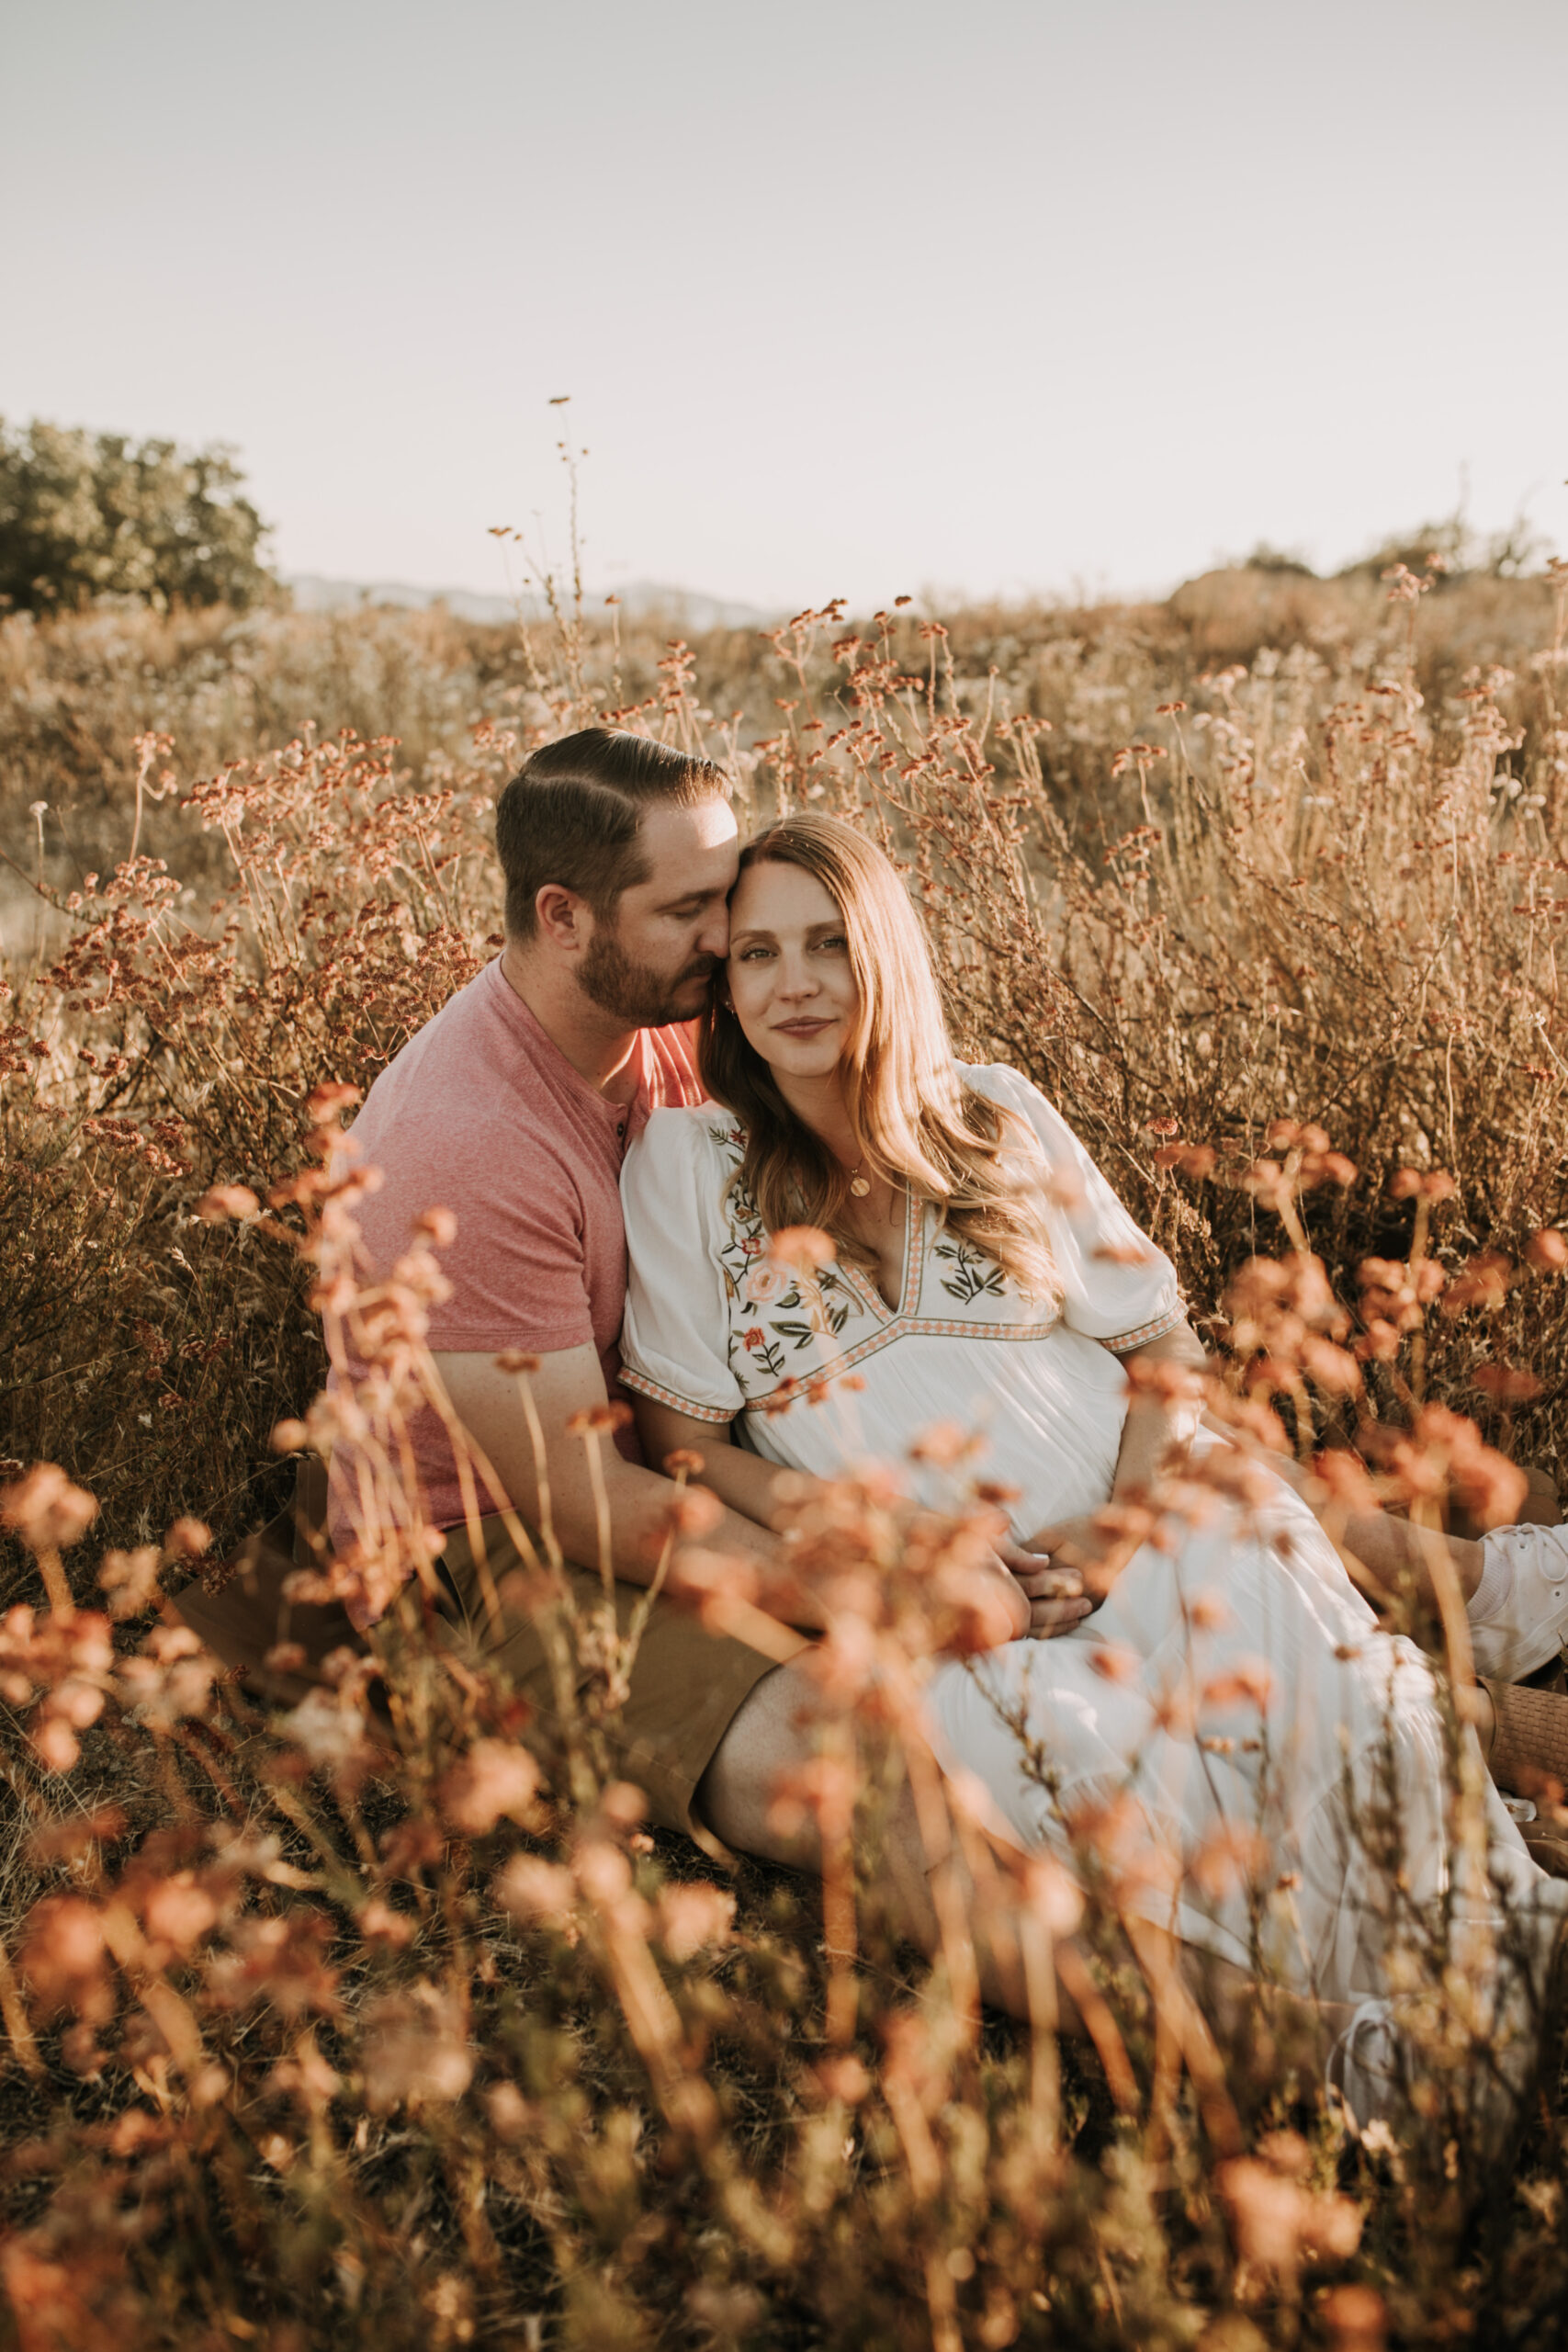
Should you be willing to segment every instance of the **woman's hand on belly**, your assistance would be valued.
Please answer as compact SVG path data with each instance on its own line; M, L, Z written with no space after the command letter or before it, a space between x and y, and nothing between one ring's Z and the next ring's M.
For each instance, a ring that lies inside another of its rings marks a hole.
M1148 1532L1148 1512L1112 1505L1098 1512L1076 1516L1049 1525L1027 1539L1021 1549L1026 1556L1042 1564L1020 1577L1033 1600L1033 1589L1043 1578L1070 1577L1085 1598L1071 1623L1076 1623L1102 1602ZM1066 1625L1051 1624L1050 1631L1066 1630Z
M1054 1633L1071 1633L1098 1604L1086 1597L1083 1579L1077 1569L1060 1569L1018 1546L1018 1566L1013 1566L1013 1577L1030 1606L1030 1636L1036 1642L1048 1642Z

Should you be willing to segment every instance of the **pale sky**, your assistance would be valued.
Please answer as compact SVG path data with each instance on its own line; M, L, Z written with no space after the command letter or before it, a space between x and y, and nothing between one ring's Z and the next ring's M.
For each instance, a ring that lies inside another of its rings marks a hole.
M650 578L760 603L1164 587L1265 537L1333 566L1387 533L1452 511L1466 477L1472 521L1494 528L1522 507L1561 550L1568 541L1568 0L0 0L0 413L237 445L283 570L501 590L506 580L488 525L541 518L556 550L565 539L551 395L571 394L592 581Z

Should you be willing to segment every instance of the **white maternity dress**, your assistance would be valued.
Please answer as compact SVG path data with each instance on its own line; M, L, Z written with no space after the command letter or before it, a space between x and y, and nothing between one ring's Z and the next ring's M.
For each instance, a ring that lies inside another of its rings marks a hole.
M1410 1642L1383 1635L1313 1516L1281 1480L1244 1516L1232 1505L1186 1532L1174 1553L1141 1547L1102 1608L1065 1637L1016 1641L974 1663L938 1662L927 1692L937 1747L980 1777L1021 1843L1069 1852L1068 1821L1115 1821L1125 1905L1243 1968L1263 1957L1283 1983L1329 2000L1362 2001L1386 1993L1386 1957L1412 1917L1496 1917L1499 1905L1555 1913L1563 1894L1538 1871L1488 1781L1485 1873L1456 1866L1443 1725L1427 1662ZM1118 1359L1183 1320L1173 1267L1142 1234L1074 1136L1039 1091L1010 1067L959 1067L964 1082L1025 1119L1042 1147L1051 1242L1064 1294L1060 1310L1042 1311L993 1261L909 1205L903 1293L896 1310L852 1268L827 1269L815 1298L767 1262L765 1228L735 1177L744 1141L731 1115L714 1106L657 1112L627 1157L622 1184L630 1261L622 1370L626 1384L702 1420L736 1424L736 1440L775 1462L829 1477L870 1455L903 1466L912 1493L933 1475L909 1463L910 1445L933 1424L956 1422L985 1433L980 1476L1019 1493L1010 1510L1018 1537L1106 1503L1117 1460L1128 1391ZM825 1408L800 1398L779 1410L780 1384L833 1378L852 1367L864 1390ZM1370 1858L1354 1825L1375 1814L1396 1823L1401 1848L1395 1881ZM1039 1746L1051 1787L1026 1770L1017 1724Z

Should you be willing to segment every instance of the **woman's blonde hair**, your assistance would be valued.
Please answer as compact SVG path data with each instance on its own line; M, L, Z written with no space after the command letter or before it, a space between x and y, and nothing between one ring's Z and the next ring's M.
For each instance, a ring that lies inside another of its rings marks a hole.
M765 862L795 866L817 879L833 899L842 922L860 1006L840 1067L845 1102L863 1169L939 1207L948 1232L985 1252L1038 1302L1055 1305L1061 1295L1043 1215L1041 1155L1032 1130L959 1080L922 926L895 867L876 846L840 819L804 811L770 826L743 850L739 871ZM746 1038L720 982L698 1034L699 1068L708 1094L736 1114L746 1132L745 1157L738 1175L770 1232L798 1223L818 1226L832 1236L845 1260L869 1270L875 1261L844 1224L850 1173L786 1103L769 1067Z

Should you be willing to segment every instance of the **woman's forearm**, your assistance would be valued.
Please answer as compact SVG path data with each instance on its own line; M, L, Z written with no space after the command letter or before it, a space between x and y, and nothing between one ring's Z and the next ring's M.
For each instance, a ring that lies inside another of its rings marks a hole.
M1111 1487L1112 1500L1147 1491L1179 1455L1185 1454L1191 1442L1191 1429L1184 1427L1182 1417L1173 1414L1167 1408L1136 1399L1128 1408Z
M1128 1368L1132 1388L1112 1485L1112 1499L1148 1490L1161 1475L1184 1460L1195 1438L1201 1412L1201 1396L1172 1393L1156 1374L1156 1385L1144 1385L1139 1373L1164 1364L1192 1372L1202 1372L1208 1361L1200 1340L1186 1323L1121 1359Z

